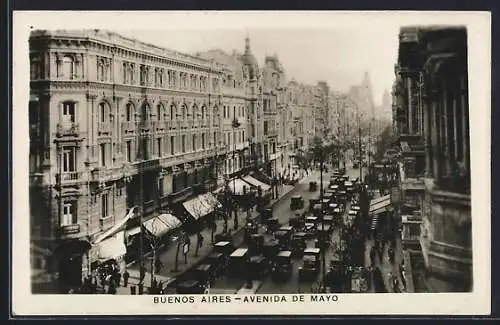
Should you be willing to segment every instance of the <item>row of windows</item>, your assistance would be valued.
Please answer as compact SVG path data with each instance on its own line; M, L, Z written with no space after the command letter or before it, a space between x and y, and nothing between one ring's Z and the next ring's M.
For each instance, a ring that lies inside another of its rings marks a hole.
M197 107L196 105L190 108L186 105L182 105L179 109L174 105L170 105L168 110L161 104L156 105L155 110L151 110L150 105L145 104L141 106L140 116L141 120L150 120L154 117L158 120L177 120L177 117L182 120L188 119L189 116L193 119L200 118L203 120L209 118L209 113L206 106ZM63 123L69 122L74 123L77 119L77 103L72 101L67 101L62 103L62 113ZM100 102L98 105L98 114L100 122L109 122L110 118L111 108L106 102ZM125 117L126 121L136 121L136 113L135 106L131 103L127 103L125 110ZM36 110L36 107L32 107L32 111Z
M213 142L208 141L208 134L203 133L200 135L192 135L189 144L187 135L154 138L153 143L150 143L151 139L144 139L139 144L134 140L127 140L124 145L125 157L128 162L134 162L138 156L148 160L153 156L158 157L162 157L168 154L173 155L180 153L185 153L189 150L193 151L202 150L213 147L217 139L217 133L213 132ZM77 155L76 147L68 146L62 148L61 158L62 162L61 164L62 172L75 172L77 169L76 159ZM111 162L111 152L112 148L110 143L102 143L98 145L99 165L103 167L108 166ZM245 131L235 132L237 144L245 141ZM224 145L232 145L232 133L229 132L224 135Z
M196 91L207 91L210 85L208 77L167 69L129 62L123 62L121 67L122 79L122 83L134 85L138 83L143 86L152 86L160 88L171 88ZM76 59L76 54L68 53L56 61L56 77L73 80L83 76L83 67L80 61ZM112 60L106 57L96 56L96 81L107 82L112 80ZM43 78L45 66L40 58L32 58L30 65L30 75L32 80L36 79ZM219 82L218 78L212 78L212 91L219 91Z
M245 112L246 108L243 106L237 106L239 107L233 106L231 111L231 106L227 105L228 106L224 105L223 110L223 117L224 119L241 117L245 117L246 113Z

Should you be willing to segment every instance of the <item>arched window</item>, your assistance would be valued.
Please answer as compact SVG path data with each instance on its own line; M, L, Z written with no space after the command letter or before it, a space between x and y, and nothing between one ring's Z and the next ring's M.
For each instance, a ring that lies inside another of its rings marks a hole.
M157 121L158 120L163 120L163 114L164 112L162 104L158 104L156 108Z
M65 78L72 79L74 78L74 61L72 57L70 56L64 56L63 61L63 75Z
M129 122L134 120L134 108L132 104L133 103L127 103L126 108L126 121L128 121Z
M187 111L187 107L186 105L182 105L181 110L181 115L182 119L186 119Z
M171 120L175 120L176 110L176 109L175 105L171 104L173 105L170 105L170 118Z
M202 106L201 109L201 118L204 119L206 118L206 106Z
M147 121L145 120L149 120L149 112L150 110L148 104L146 104L146 103L142 105L141 116L142 120Z
M103 101L99 103L99 120L102 122L107 122L109 119L109 115L108 106L106 102Z
M192 118L195 119L197 118L198 110L197 106L195 105L193 105L192 110Z

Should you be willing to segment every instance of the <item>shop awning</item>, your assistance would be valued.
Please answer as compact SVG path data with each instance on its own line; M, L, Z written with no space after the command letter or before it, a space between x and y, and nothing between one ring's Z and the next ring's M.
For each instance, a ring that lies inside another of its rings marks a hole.
M391 206L391 198L390 194L382 197L375 199L370 202L370 206L369 213L371 215L375 215L384 212L388 211Z
M162 214L157 217L160 219L160 220L172 229L178 228L182 223L178 218L170 214Z
M243 193L243 189L245 186L248 192L249 190L252 185L239 178L234 178L236 179L233 179L228 182L228 186L231 192L237 195L242 195Z
M98 258L103 262L113 259L118 259L126 254L126 247L124 239L124 235L125 235L124 231L120 231L113 236L106 239L98 244L99 248Z
M143 225L150 233L157 237L160 237L164 235L169 231L171 230L171 227L163 222L159 217L160 216L157 216L144 222Z
M196 220L205 216L209 214L214 211L216 207L220 206L220 204L217 200L212 193L207 193L200 195L195 198L190 200L183 203L184 208L188 211L188 213L196 219Z
M242 178L244 181L256 187L261 187L263 191L268 191L271 187L271 186L260 181L256 179L251 176L246 176Z
M96 238L92 243L94 245L99 243L121 231L125 228L127 221L133 217L135 212L135 207L130 209L128 214L122 219L116 222L115 223L112 227Z

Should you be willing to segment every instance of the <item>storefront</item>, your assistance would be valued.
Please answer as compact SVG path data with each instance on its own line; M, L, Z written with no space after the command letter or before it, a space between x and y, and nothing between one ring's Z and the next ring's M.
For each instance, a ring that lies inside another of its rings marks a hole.
M206 193L197 196L194 198L183 203L185 209L192 218L197 221L202 221L203 218L214 212L216 208L220 208L222 206L212 193Z
M267 195L269 192L271 188L271 186L263 182L262 182L251 176L246 176L242 178L242 179L249 184L257 188L261 188L263 195Z
M387 195L374 199L370 201L369 215L372 219L372 225L371 227L372 231L376 230L379 226L379 217L388 213L392 212L393 210L391 199L391 195Z

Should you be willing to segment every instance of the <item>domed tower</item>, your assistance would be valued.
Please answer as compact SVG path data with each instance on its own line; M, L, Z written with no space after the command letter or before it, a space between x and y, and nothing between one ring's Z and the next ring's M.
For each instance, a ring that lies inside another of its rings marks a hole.
M250 40L248 36L245 39L245 51L242 57L243 64L246 66L250 80L252 80L256 78L258 74L258 64L256 59L254 55L252 54L250 46Z

